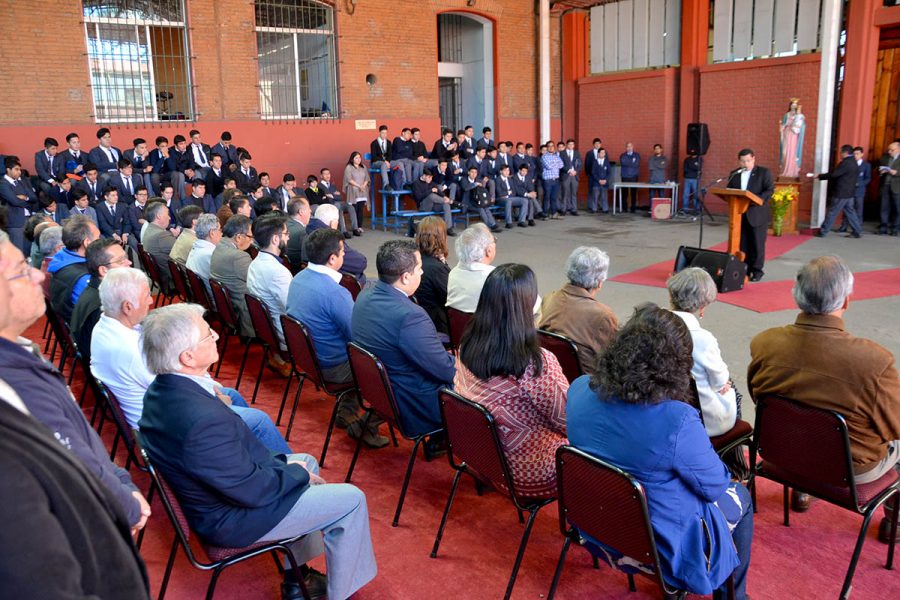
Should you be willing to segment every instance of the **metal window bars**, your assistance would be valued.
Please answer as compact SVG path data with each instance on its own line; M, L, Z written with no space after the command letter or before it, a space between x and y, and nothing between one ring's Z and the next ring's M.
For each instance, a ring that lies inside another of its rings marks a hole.
M84 23L88 52L88 59L95 112L94 117L98 123L119 123L176 120L193 120L195 116L191 79L189 43L187 33L184 0L82 0Z

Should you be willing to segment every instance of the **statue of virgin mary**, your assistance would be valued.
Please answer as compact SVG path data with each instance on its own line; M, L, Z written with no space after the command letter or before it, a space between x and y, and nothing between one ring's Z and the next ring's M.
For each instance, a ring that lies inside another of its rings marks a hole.
M804 135L806 124L805 116L802 112L799 98L791 98L788 112L784 115L780 125L780 176L794 178L799 176L801 164Z

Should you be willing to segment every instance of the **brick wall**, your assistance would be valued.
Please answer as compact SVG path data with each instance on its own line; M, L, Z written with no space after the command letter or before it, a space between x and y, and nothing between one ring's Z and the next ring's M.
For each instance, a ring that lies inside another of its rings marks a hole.
M726 175L737 166L737 153L741 148L750 147L756 152L757 164L770 168L774 177L778 177L780 122L787 109L790 97L799 97L807 118L801 175L813 169L820 58L818 54L808 54L794 57L709 65L700 68L700 121L709 124L711 146L705 161L704 184ZM799 210L799 222L808 222L810 215L812 184L802 183ZM710 209L716 212L725 212L723 202L707 196Z

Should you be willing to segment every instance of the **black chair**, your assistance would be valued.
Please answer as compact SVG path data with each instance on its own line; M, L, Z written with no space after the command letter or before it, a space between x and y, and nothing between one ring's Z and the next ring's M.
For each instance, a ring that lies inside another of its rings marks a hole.
M430 557L436 558L450 510L462 474L466 473L475 479L477 485L493 488L506 495L517 509L521 521L523 512L527 511L529 515L519 546L504 598L508 600L511 595L537 513L543 507L555 501L553 497L536 499L522 496L515 487L492 415L481 405L465 398L454 392L444 389L439 393L439 399L443 425L447 435L449 464L456 471Z
M414 442L392 524L393 528L398 525L400 516L419 447L427 437L440 433L442 428L416 435L407 432L400 418L400 414L387 372L382 362L374 355L351 341L348 345L348 353L354 380L359 391L362 405L366 412L361 430L366 430L373 416L383 419L389 426L393 438L393 428L396 427L404 438ZM362 434L357 443L345 480L349 484L362 445ZM398 442L394 439L395 447Z
M538 336L541 347L549 351L555 355L565 376L570 383L580 376L584 373L578 353L577 345L569 338L560 334L543 330L538 330Z
M756 423L750 454L751 475L748 485L753 495L754 507L757 508L755 479L761 477L783 484L784 510L784 525L789 526L790 509L789 487L864 516L863 521L841 592L841 599L849 598L854 574L871 520L877 508L893 496L895 500L892 517L893 521L886 565L886 569L892 569L898 519L900 512L900 477L894 468L873 483L856 484L846 421L838 412L813 407L779 396L763 396L757 398Z
M262 554L273 554L278 565L278 552L285 553L306 600L310 600L310 596L303 582L303 578L289 546L303 538L303 535L277 541L256 543L242 548L226 548L207 544L200 541L201 550L205 553L206 559L194 552L191 542L191 530L177 497L163 476L155 469L146 452L142 448L142 455L154 482L159 489L164 508L175 531L175 535L162 583L158 600L164 599L178 547L180 544L193 567L205 571L213 571L206 595L207 600L212 599L219 576L225 568Z
M240 324L228 291L222 283L217 280L210 278L209 282L213 295L219 320L222 325L222 347L220 353L220 359L215 372L217 378L224 359L229 337L236 336L242 341ZM249 341L245 346L243 356L234 388L239 388L250 348Z
M664 600L674 597L680 600L686 597L687 591L669 588L664 579L648 511L646 495L642 485L628 473L602 460L570 446L562 446L556 452L559 518L560 530L565 540L547 599L554 598L563 569L566 555L572 542L583 546L586 535L653 571L650 575L639 569L626 570L630 590L635 592L634 572L646 576L658 585ZM734 599L733 578L728 578L729 598ZM595 556L594 562L595 568L599 565Z

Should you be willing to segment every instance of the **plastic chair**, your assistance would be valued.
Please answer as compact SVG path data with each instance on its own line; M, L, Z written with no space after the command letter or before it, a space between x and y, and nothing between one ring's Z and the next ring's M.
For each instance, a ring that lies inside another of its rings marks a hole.
M224 359L228 341L231 336L238 336L239 340L242 339L240 332L240 324L228 291L222 283L210 277L210 285L220 321L223 329L222 336L223 340L220 355L220 359L214 375L218 377ZM248 356L250 345L249 340L245 348L234 388L239 389L240 384Z
M303 535L271 542L261 542L241 548L228 548L206 544L200 541L200 545L206 559L194 552L191 543L191 530L177 497L161 473L155 469L146 452L142 448L142 453L152 479L159 489L164 508L175 531L175 535L162 583L158 600L163 600L171 573L178 547L181 546L193 567L205 571L213 571L206 595L206 599L211 600L219 577L224 569L235 564L262 554L273 553L277 560L277 551L283 552L286 556L306 600L311 600L298 567L289 546L303 538Z
M584 536L588 536L637 563L653 570L650 574L625 562L629 569L619 569L627 574L630 591L636 591L634 573L648 577L658 585L663 598L685 598L688 592L670 588L664 580L643 486L628 473L602 460L570 446L561 446L556 453L559 519L560 530L565 540L547 599L554 598L563 569L566 555L572 542L581 545L585 543ZM729 598L734 599L733 579L728 578ZM594 557L595 568L599 565Z
M400 495L392 523L393 528L398 525L400 516L419 447L426 438L441 432L441 428L419 434L408 433L400 418L400 412L395 399L387 372L382 362L373 354L352 342L348 344L348 352L353 377L360 394L361 401L366 412L361 430L365 431L374 415L384 420L390 428L395 447L397 442L392 431L396 426L404 438L414 442L403 481ZM357 443L345 480L349 484L362 445L362 434Z
M569 338L560 334L543 330L538 330L538 336L541 347L549 351L555 355L565 376L570 383L580 376L584 374L576 344Z
M900 500L900 477L894 468L873 483L855 484L849 436L845 418L836 412L812 407L780 396L761 396L757 398L756 425L750 454L751 476L748 484L756 507L755 477L762 477L782 484L784 500L784 525L789 527L789 487L864 516L863 521L841 592L841 599L849 598L855 571L870 522L877 508L894 495L893 524L886 565L887 570L892 568Z
M464 330L473 317L475 313L469 313L458 310L451 307L447 308L448 317L450 345L451 349L455 351L458 349Z
M537 499L524 497L516 490L492 415L483 406L446 389L441 389L439 399L443 425L447 435L449 464L456 472L430 557L436 558L451 506L457 490L461 475L465 473L473 477L476 483L491 487L507 495L518 511L521 522L523 511L529 511L529 516L520 543L504 598L508 600L511 595L537 513L543 507L555 501L554 497Z

